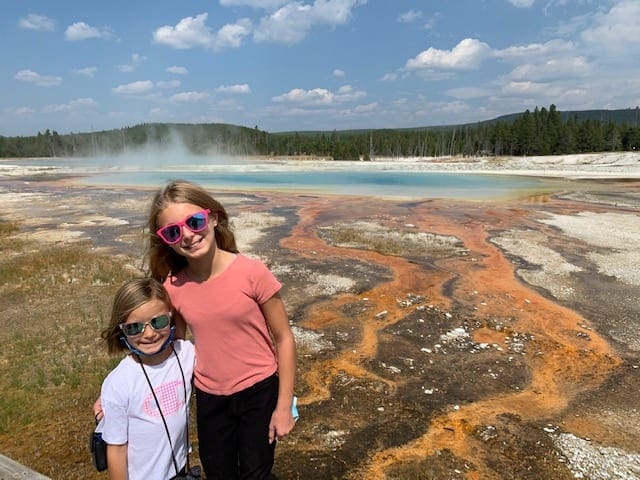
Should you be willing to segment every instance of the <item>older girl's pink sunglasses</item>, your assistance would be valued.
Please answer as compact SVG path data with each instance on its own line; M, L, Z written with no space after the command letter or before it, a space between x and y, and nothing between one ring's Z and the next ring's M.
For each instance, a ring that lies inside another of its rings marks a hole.
M183 227L187 227L192 233L198 233L203 231L208 228L208 223L210 210L206 209L192 214L181 221L163 226L156 231L157 235L168 245L174 245L181 241L183 234Z

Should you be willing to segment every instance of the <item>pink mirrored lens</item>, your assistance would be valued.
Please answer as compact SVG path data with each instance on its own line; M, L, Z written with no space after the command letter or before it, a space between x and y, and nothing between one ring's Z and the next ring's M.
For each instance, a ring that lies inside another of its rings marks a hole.
M187 227L192 233L198 233L204 230L208 227L208 216L211 211L207 209L193 214L181 221L177 223L167 225L158 229L156 233L160 236L165 243L172 245L178 243L182 238L182 227Z

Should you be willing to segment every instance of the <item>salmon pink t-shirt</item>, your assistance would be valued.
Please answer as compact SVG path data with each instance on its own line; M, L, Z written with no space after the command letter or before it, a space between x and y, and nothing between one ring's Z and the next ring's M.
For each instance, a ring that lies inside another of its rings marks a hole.
M200 390L217 395L228 395L241 391L274 374L277 369L275 350L266 321L259 307L281 289L281 284L261 261L237 254L234 260L220 275L203 282L194 282L183 272L168 277L164 283L173 304L190 329L194 337L197 362L194 372L195 384Z

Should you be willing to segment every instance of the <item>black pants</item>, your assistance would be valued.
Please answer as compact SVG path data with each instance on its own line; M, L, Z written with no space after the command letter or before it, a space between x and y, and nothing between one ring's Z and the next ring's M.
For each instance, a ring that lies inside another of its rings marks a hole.
M268 478L273 467L275 442L268 444L268 429L272 414L276 406L278 394L278 378L275 374L240 392L227 396L212 395L196 388L196 406L200 459L208 480L262 480Z

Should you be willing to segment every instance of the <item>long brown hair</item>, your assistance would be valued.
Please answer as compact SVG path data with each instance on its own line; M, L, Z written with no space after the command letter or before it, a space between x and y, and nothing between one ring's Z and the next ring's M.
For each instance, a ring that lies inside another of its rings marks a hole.
M150 273L153 278L162 281L170 274L176 274L188 265L185 258L175 252L171 246L165 244L155 232L160 227L157 222L159 214L171 203L188 203L210 210L211 214L217 216L217 225L214 229L215 242L218 248L234 253L238 252L235 237L230 227L228 214L222 205L216 200L203 188L190 182L182 180L172 180L164 187L156 192L151 203L148 221L149 240L147 253Z
M109 325L102 332L101 336L106 342L109 353L116 353L127 348L120 340L122 333L119 325L127 320L130 314L139 307L148 302L155 299L159 300L166 304L169 311L173 310L169 295L161 283L152 278L138 278L126 282L119 288L114 298Z

